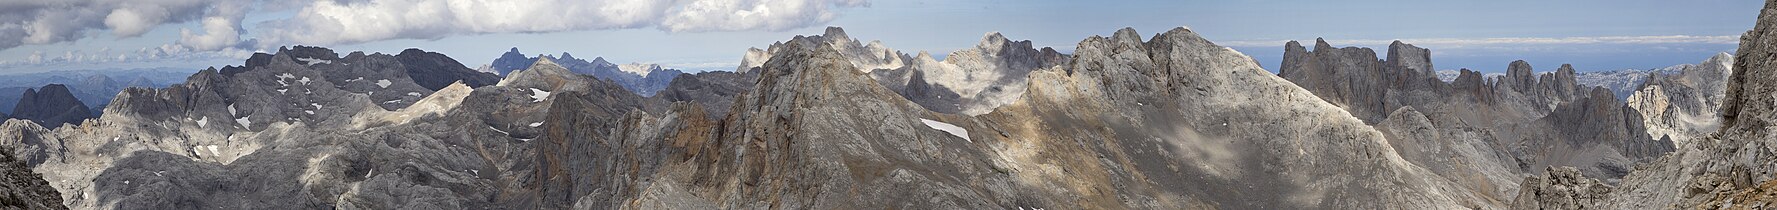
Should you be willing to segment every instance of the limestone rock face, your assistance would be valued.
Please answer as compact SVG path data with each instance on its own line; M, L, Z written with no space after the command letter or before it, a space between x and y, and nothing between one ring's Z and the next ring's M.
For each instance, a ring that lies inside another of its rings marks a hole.
M1681 145L1718 130L1721 124L1718 109L1722 104L1733 63L1732 55L1723 53L1695 65L1686 65L1671 74L1660 72L1653 73L1641 89L1628 97L1628 104L1644 117L1644 124L1651 136L1669 138Z
M84 120L95 117L89 108L77 98L73 94L66 86L59 84L50 84L37 89L26 89L12 112L14 118L30 120L51 129L67 124L80 125Z

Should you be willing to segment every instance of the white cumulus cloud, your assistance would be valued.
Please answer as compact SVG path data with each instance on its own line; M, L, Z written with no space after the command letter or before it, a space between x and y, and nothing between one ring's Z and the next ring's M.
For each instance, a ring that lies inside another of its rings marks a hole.
M359 43L395 39L438 39L451 36L500 33L541 33L570 31L651 28L675 32L769 30L778 31L824 24L837 18L841 9L870 6L867 0L541 0L519 1L497 0L328 0L306 1L240 0L0 0L0 50L29 45L69 42L99 35L91 31L104 31L118 38L139 37L157 28L172 24L197 23L196 28L180 28L179 39L170 41L178 51L205 52L299 44L320 45ZM257 12L281 12L251 29L243 28L243 20Z
M308 44L324 45L367 42L394 39L437 39L450 36L497 33L540 33L565 31L648 28L679 32L767 30L778 31L826 23L838 17L838 9L869 6L864 0L544 0L522 1L470 0L366 0L349 2L319 1L300 8L292 18L267 22L255 32L265 45Z

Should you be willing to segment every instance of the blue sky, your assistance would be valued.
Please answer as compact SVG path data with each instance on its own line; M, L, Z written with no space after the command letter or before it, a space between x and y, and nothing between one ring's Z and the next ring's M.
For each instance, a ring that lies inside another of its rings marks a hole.
M1467 68L1497 73L1511 60L1524 59L1544 71L1566 62L1586 71L1660 67L1700 61L1718 52L1734 50L1736 37L1751 27L1762 2L1715 0L1677 1L1631 0L1601 1L1291 1L1269 0L1221 1L1010 1L1006 0L910 1L826 0L753 0L607 1L365 0L360 3L198 0L194 1L142 0L137 4L160 4L174 14L125 13L134 7L89 4L89 8L59 8L54 5L0 7L7 14L31 14L48 17L80 10L110 11L64 21L0 17L0 73L106 68L215 66L242 63L240 57L255 51L269 51L283 45L304 44L325 46L341 51L397 52L410 47L445 53L473 68L486 63L513 46L529 54L571 52L580 57L602 56L615 62L659 63L672 69L732 70L746 48L765 46L798 34L820 34L826 26L844 26L853 38L880 41L910 54L926 50L938 55L973 46L984 33L998 31L1013 39L1026 39L1067 52L1084 37L1107 34L1127 26L1149 35L1185 25L1213 40L1254 57L1269 69L1276 67L1285 40L1311 41L1322 36L1336 46L1360 46L1384 49L1388 40L1401 39L1431 49L1438 69ZM42 37L27 29L39 25L57 32Z

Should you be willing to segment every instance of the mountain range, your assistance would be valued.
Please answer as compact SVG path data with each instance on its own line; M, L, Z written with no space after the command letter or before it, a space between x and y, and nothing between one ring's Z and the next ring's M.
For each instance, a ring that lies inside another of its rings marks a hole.
M1777 112L1769 97L1777 90L1770 53L1777 43L1777 14L1766 13L1742 39L1740 50L1676 70L1647 72L1629 94L1583 82L1570 64L1539 74L1528 61L1510 62L1506 74L1490 76L1464 69L1446 82L1432 63L1433 51L1397 41L1383 55L1366 48L1287 42L1278 74L1262 69L1254 59L1182 27L1145 37L1132 28L1085 38L1068 54L987 32L974 48L955 51L940 60L925 52L908 56L878 41L863 43L836 27L745 51L737 71L688 74L651 65L620 65L568 55L528 57L514 49L483 68L472 69L443 54L411 49L395 54L351 52L343 56L327 48L300 46L253 54L241 65L204 69L169 87L124 87L95 117L75 126L60 126L33 114L0 123L3 203L24 208L126 209L226 208L231 209L1015 209L1619 209L1692 208L1766 204L1774 198L1769 127ZM48 85L26 91L25 110L84 110L68 86ZM1766 11L1777 11L1777 0L1768 0Z
M495 72L501 75L509 75L512 71L525 69L541 58L548 58L575 73L589 75L602 79L611 80L616 83L643 96L651 96L665 88L677 77L684 73L674 69L664 69L655 64L644 64L636 63L619 65L607 61L602 57L596 57L591 61L576 58L566 52L561 53L559 58L549 55L540 55L536 57L527 57L514 47L490 64L489 71Z

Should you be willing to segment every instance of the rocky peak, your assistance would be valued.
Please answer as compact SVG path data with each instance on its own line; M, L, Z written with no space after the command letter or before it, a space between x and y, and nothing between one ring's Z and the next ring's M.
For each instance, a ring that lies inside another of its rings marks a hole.
M993 52L997 52L1007 47L1007 45L1012 44L1008 39L998 32L990 32L983 36L976 48L982 49L986 51Z
M1514 90L1520 92L1526 92L1531 90L1537 82L1537 77L1534 72L1532 67L1528 62L1521 60L1515 60L1508 65L1507 72L1500 81L1509 85L1501 85L1510 87Z
M490 65L497 74L504 76L515 70L524 69L535 62L533 58L527 57L526 54L521 53L517 47L514 47L509 50L493 61Z
M1436 74L1430 58L1431 53L1429 49L1421 48L1396 40L1389 45L1388 53L1385 60L1387 66L1405 68L1401 71L1409 71L1416 72L1420 75L1429 76Z
M829 42L838 43L844 43L851 42L852 38L845 32L843 28L835 26L831 26L826 28L824 33L820 36L826 38Z
M440 53L423 51L419 49L411 48L405 50L394 56L406 69L406 75L410 77L421 86L434 91L440 90L453 83L460 82L470 87L481 87L496 84L500 79L499 75L481 72L467 67L456 60Z
M24 92L11 114L15 118L30 120L50 129L58 128L65 123L79 125L84 120L95 117L89 108L77 98L72 93L67 87L61 84L50 84L40 88L28 89Z

